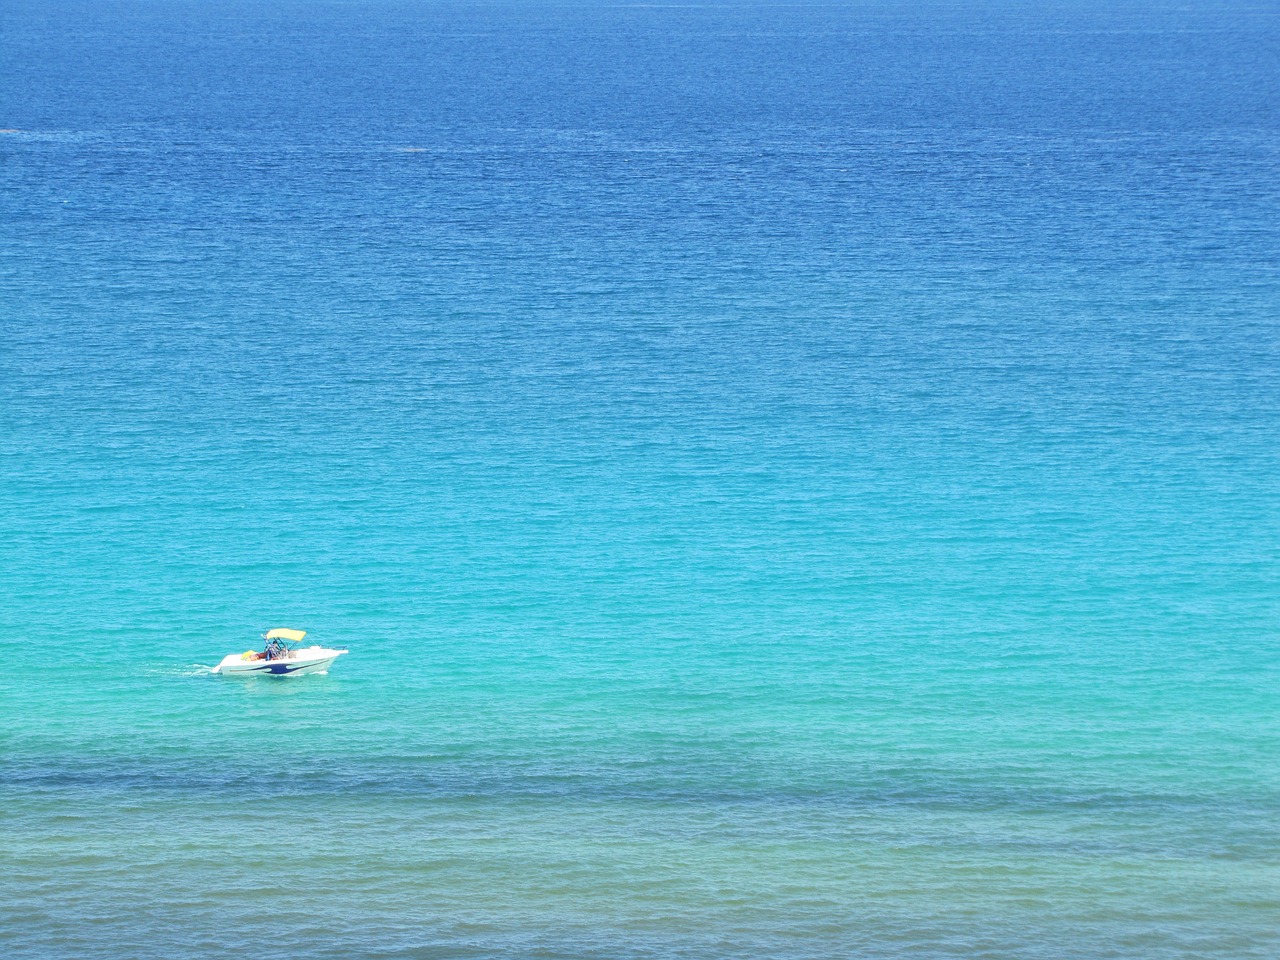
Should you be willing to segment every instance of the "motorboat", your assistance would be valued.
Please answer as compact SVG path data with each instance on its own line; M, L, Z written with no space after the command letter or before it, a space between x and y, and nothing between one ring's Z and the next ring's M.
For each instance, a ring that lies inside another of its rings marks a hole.
M237 676L255 674L277 676L326 672L338 656L348 653L347 649L334 649L313 645L307 648L300 645L307 632L285 628L275 628L264 634L265 647L262 651L250 650L242 654L230 654L213 668L213 673Z

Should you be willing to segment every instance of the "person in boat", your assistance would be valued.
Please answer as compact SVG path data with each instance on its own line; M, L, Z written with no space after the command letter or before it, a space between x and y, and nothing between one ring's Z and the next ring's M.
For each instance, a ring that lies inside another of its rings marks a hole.
M256 655L253 659L277 660L293 658L294 654L290 645L300 642L306 635L305 631L292 630L283 628L276 628L263 635L266 644L264 650L260 655Z

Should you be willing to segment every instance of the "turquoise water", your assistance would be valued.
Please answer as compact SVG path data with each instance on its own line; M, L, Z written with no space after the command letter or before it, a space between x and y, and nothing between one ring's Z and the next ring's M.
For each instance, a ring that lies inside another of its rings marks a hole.
M958 7L241 4L28 4L6 14L1 49L0 146L0 952L10 957L997 957L1268 958L1280 953L1280 337L1277 16L1265 6ZM326 676L233 682L209 668L276 625L352 651Z

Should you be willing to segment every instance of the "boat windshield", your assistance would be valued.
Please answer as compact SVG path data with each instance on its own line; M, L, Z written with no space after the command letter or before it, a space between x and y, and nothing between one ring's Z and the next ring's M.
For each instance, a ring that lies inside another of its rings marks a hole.
M266 645L264 652L265 659L270 660L283 659L289 657L291 645L299 642L306 636L306 631L295 630L286 628L276 628L269 631L263 635Z

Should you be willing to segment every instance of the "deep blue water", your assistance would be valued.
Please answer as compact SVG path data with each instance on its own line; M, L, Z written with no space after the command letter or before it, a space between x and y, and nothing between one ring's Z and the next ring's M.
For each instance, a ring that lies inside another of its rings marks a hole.
M1265 4L695 5L152 2L31 3L0 14L0 954L15 957L727 957L1272 958L1280 897L1280 15ZM351 650L328 676L231 682L209 668L275 625Z

